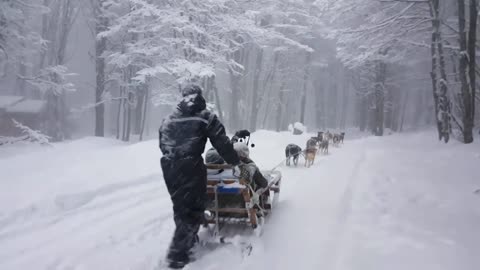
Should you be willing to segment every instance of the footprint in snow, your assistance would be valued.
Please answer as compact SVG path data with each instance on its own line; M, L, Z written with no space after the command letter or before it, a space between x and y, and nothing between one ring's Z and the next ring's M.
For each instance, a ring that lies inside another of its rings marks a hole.
M72 210L80 207L87 204L95 198L95 194L90 192L86 192L84 193L74 194L68 195L64 195L58 196L55 200L55 204L61 209L65 211Z

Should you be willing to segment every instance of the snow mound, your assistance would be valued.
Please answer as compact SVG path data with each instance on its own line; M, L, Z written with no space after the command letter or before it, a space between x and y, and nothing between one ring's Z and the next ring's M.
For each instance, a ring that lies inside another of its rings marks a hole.
M291 123L288 127L288 130L294 134L295 135L300 135L308 131L305 125L299 122L296 122L292 125Z

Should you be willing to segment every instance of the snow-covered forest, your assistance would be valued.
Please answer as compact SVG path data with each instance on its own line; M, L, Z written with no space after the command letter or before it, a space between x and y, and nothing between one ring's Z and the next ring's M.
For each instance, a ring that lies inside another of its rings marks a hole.
M155 136L160 121L176 104L181 86L192 82L202 84L210 109L214 110L231 131L241 128L286 131L290 123L301 122L311 130L334 130L357 129L377 135L435 127L441 140L447 141L452 138L469 144L478 135L479 113L475 109L480 99L478 94L479 76L477 28L478 0L316 0L189 0L181 1L159 0L3 0L0 4L0 112L3 137L18 137L21 132L20 124L41 132L56 141L94 135L112 137L126 141L136 141Z
M480 56L479 0L0 0L0 270L162 270L166 269L215 270L480 270Z

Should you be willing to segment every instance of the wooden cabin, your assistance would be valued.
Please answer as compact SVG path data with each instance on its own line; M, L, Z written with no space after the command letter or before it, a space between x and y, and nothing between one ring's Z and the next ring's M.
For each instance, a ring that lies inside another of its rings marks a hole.
M13 119L35 130L43 130L46 120L46 113L47 105L46 101L29 99L19 96L0 96L0 136L20 136L22 131L15 126L12 120Z

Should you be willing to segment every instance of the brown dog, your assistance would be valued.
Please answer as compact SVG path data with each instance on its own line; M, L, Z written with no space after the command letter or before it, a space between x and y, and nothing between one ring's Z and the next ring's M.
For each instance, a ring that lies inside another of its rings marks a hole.
M316 154L316 150L312 151L308 151L306 152L306 156L305 161L306 161L305 165L307 168L314 164L314 162Z
M317 147L318 141L316 137L312 137L307 141L305 153L305 167L309 167L312 165L313 165L317 151Z

